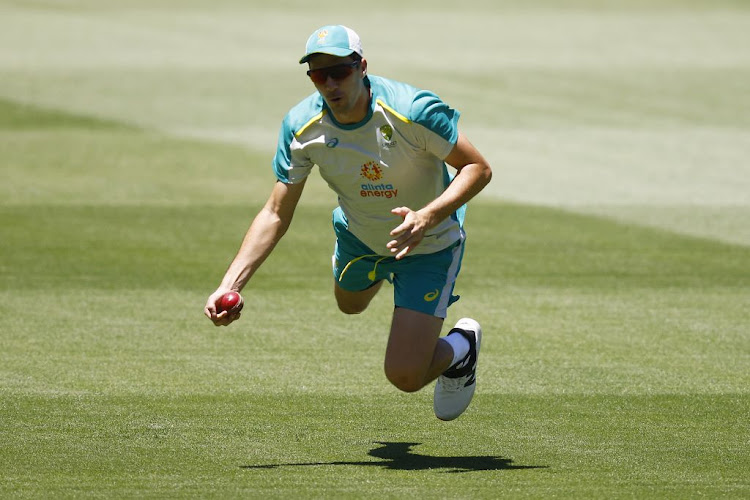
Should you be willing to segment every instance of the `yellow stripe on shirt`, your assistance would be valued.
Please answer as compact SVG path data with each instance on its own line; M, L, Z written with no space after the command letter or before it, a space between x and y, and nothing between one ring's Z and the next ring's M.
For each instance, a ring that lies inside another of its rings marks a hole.
M307 128L311 125L319 120L326 114L326 109L315 115L315 116L302 126L299 130L294 133L295 137L299 137L305 130Z
M377 103L402 121L406 123L411 123L411 120L399 113L389 106L383 101L381 99L377 99L376 102Z

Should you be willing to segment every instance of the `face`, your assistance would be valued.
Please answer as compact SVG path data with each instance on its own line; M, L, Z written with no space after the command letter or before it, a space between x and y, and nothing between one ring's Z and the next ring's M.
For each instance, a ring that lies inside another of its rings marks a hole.
M341 123L355 123L365 118L369 104L369 92L364 83L364 77L366 73L367 63L364 59L358 64L354 65L355 61L352 57L338 57L325 54L314 54L309 61L309 68L312 73L318 70L330 70L329 72L319 71L311 76L313 83L333 113L337 121Z

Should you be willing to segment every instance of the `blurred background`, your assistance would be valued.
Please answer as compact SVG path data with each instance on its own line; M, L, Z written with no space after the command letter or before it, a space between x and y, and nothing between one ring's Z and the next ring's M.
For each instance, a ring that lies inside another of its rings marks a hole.
M8 117L14 106L29 105L183 137L234 143L257 154L245 170L216 174L233 177L231 184L193 174L208 202L245 200L250 183L264 183L263 194L273 179L269 167L281 118L291 106L314 90L297 62L309 33L323 24L346 24L360 33L371 72L433 90L463 113L460 126L491 161L497 177L483 196L526 203L547 205L744 245L750 244L750 10L746 2L725 0L538 1L482 0L465 2L384 0L370 5L333 0L323 7L295 0L274 3L241 1L97 0L20 1L0 0L0 97ZM60 192L2 182L0 194L5 203L27 203L35 199L51 202ZM305 203L329 198L323 187L306 195ZM144 201L142 191L133 187L121 200ZM4 176L19 175L1 164ZM68 190L66 201L82 200ZM59 172L44 172L36 171L57 180Z

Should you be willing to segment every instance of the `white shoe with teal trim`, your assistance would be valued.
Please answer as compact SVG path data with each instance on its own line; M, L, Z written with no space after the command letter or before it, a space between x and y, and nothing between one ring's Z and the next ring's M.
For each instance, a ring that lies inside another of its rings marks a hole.
M435 386L434 395L434 411L437 418L446 421L455 419L464 412L472 400L476 386L476 370L482 334L481 328L478 322L470 318L463 318L457 322L455 326L449 333L458 332L469 340L470 348L468 354L462 359L439 376Z

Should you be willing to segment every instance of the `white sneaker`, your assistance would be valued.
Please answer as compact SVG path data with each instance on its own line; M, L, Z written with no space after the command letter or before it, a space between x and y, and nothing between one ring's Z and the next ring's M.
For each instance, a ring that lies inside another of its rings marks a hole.
M449 333L458 332L464 336L469 341L470 347L468 354L462 359L439 376L435 386L434 395L434 411L437 418L446 421L453 420L462 414L471 402L476 386L476 370L482 334L481 328L477 321L470 318L463 318L458 321L455 326Z

